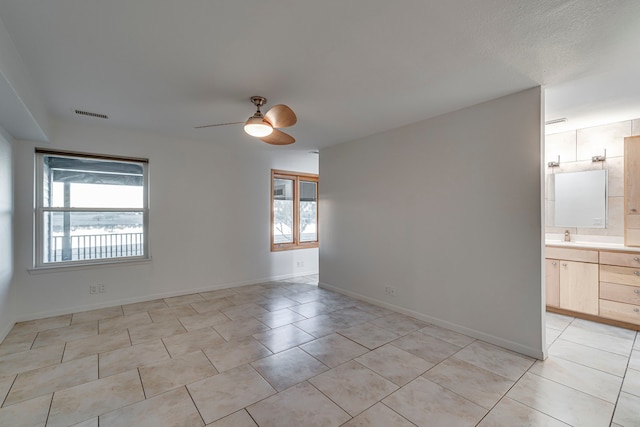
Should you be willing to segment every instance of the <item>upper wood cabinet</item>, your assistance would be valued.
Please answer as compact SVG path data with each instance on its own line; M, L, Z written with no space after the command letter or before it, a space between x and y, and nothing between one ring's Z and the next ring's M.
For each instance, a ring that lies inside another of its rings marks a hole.
M625 137L624 167L625 221L625 246L640 246L640 136Z

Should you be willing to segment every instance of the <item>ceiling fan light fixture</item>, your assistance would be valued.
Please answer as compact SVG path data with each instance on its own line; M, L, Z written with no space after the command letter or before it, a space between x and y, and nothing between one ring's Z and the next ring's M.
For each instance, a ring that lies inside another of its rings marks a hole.
M263 117L258 117L254 116L249 118L245 124L244 129L246 133L254 137L264 137L269 135L273 132L273 128L268 124L264 122Z

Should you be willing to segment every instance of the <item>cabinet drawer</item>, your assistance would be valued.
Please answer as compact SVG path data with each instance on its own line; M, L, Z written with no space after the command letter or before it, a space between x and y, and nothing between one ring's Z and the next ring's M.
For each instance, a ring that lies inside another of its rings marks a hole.
M600 300L600 316L608 318L622 321L636 324L640 324L640 306L605 300Z
M546 246L546 253L545 257L551 259L555 259L573 261L594 263L598 263L598 251L594 250L585 250L577 249Z
M618 267L620 266L600 265L600 281L618 284L622 284L636 286L640 286L640 268Z
M611 252L600 251L600 264L613 265L628 267L635 267L640 269L640 253Z
M640 305L640 287L604 282L600 282L600 290L599 295L601 299L603 299L631 304Z

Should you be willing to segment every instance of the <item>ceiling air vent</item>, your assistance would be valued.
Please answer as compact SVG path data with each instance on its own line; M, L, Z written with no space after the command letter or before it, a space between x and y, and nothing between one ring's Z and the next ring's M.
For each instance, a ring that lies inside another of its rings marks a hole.
M81 115L93 117L97 118L108 119L108 116L103 114L95 113L90 112L81 110L75 110L75 112L76 114Z

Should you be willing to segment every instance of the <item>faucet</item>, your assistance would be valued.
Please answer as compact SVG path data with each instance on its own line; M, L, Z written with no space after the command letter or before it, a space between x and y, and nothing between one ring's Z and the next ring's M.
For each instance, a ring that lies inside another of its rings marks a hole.
M565 230L564 237L564 241L566 242L570 242L571 240L571 238L569 230Z

